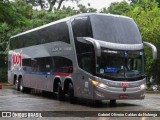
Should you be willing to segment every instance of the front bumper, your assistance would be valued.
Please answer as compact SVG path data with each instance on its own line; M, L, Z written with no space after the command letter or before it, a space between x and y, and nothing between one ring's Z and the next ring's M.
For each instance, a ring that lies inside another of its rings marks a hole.
M98 87L95 86L93 93L94 91L94 98L92 99L99 100L116 100L131 99L144 99L145 97L145 89L141 90L139 87L127 88L126 89L124 92L124 88L120 87L119 88L115 87L109 87L105 89Z

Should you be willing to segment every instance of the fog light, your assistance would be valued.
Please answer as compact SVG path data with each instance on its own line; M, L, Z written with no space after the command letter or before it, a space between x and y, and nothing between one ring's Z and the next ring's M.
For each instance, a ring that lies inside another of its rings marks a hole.
M95 92L96 94L97 95L101 97L104 97L104 94L101 92L96 90Z

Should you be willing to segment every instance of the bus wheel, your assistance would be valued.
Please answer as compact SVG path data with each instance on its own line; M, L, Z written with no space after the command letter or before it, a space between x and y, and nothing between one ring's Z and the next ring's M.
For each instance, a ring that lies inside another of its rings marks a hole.
M116 100L110 100L110 106L116 106Z
M24 92L23 81L23 79L21 77L19 81L20 85L20 91L23 92Z
M20 87L19 88L21 92L30 93L31 92L31 88L25 87L23 85L23 79L21 77L19 81Z
M15 87L17 91L20 91L20 84L18 80L16 80L15 83Z
M58 86L58 100L63 101L65 100L65 95L62 89L61 84L59 81Z
M74 89L72 83L69 83L68 96L69 94L69 100L71 104L75 104L77 101L77 99L74 95Z

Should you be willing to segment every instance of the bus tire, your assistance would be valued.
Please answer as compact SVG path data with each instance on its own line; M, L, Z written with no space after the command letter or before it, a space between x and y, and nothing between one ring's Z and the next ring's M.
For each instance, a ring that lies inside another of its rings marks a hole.
M69 94L69 101L71 104L75 104L77 101L77 99L74 95L74 91L73 84L71 83L69 83L68 96Z
M23 81L22 76L19 80L20 87L20 91L23 92L24 92Z
M116 106L116 100L110 100L110 106Z
M64 101L65 99L65 95L62 89L61 84L59 81L58 86L58 100L60 101Z
M30 93L31 92L31 88L24 87L23 85L23 81L22 76L19 80L20 86L21 87L19 87L21 92Z
M101 100L94 100L94 102L93 102L95 107L101 107L103 104Z
M19 80L15 80L15 87L17 91L20 91L20 84Z

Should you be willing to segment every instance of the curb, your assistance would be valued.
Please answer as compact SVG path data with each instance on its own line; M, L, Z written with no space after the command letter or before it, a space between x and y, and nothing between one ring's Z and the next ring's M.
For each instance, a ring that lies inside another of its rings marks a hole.
M7 83L1 83L2 86L13 86L13 84Z
M157 94L157 93L160 94L160 91L146 91L146 93L150 93Z

